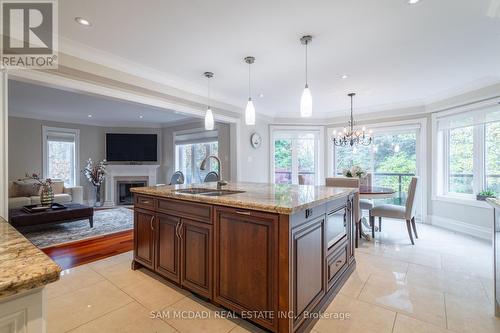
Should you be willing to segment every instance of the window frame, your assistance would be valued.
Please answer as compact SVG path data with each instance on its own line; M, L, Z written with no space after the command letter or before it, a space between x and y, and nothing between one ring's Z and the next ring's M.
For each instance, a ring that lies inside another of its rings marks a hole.
M485 101L443 111L437 111L431 114L432 130L432 136L436 140L436 144L432 146L433 168L433 173L432 200L457 203L479 207L489 207L487 203L476 200L476 195L486 187L487 166L486 155L486 127L485 114L482 112L473 113L473 123L469 126L473 126L473 166L472 170L474 179L473 184L473 194L463 193L449 192L449 136L450 128L439 130L439 121L454 116L473 111L480 111L496 105L491 101Z
M180 145L194 144L201 143L205 144L210 143L218 143L218 152L217 156L221 159L221 163L224 163L220 155L220 134L219 130L216 125L215 130L207 131L203 128L196 128L184 130L174 131L172 134L172 148L174 159L172 168L173 168L172 172L178 171L178 159L177 146ZM191 172L193 173L195 167L194 158L194 152L192 147L191 162ZM208 167L211 171L211 162ZM210 154L212 153L209 146ZM219 167L222 169L222 165ZM220 174L219 177L223 177ZM167 179L168 182L171 179Z
M324 152L324 126L292 126L270 125L270 138L269 143L270 147L269 152L270 152L269 159L270 164L269 177L271 183L275 184L275 165L274 156L275 152L274 141L274 134L277 132L313 132L317 133L317 146L315 150L315 185L324 185L324 158L322 152ZM298 179L296 161L296 149L292 148L292 184L298 184ZM297 182L294 182L295 178Z
M209 155L213 155L211 144L215 143L219 144L218 139L209 139L209 141L189 143L179 143L181 144L174 143L174 167L175 171L180 170L179 165L179 156L177 148L180 146L191 145L191 175L194 175L196 172L195 158L195 154L194 145L198 144L205 145ZM211 163L209 163L207 168L209 172L214 171L211 167ZM219 149L216 156L220 158L218 153ZM196 183L189 183L191 184L197 184ZM186 177L187 179L187 175L183 175Z
M48 176L48 149L47 145L49 140L47 139L48 135L53 133L55 135L60 134L69 135L67 134L73 135L74 139L75 148L74 157L74 177L72 186L79 186L80 184L79 170L80 166L80 130L78 129L42 126L42 175L45 180Z

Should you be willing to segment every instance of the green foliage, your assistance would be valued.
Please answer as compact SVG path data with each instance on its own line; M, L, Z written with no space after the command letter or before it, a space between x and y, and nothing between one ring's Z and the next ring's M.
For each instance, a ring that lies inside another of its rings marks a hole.
M286 140L283 139L275 141L275 170L282 170L291 171L292 165L292 144L291 140Z
M496 195L496 193L494 191L490 190L484 190L486 191L482 191L478 194L481 196L490 197L495 197Z

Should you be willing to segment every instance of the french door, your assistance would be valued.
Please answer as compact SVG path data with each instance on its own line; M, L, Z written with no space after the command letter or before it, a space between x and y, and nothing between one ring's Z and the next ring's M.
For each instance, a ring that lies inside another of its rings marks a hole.
M319 183L319 160L320 130L279 130L277 129L272 131L272 181L277 184L298 184L299 175L303 177L306 185L313 185Z

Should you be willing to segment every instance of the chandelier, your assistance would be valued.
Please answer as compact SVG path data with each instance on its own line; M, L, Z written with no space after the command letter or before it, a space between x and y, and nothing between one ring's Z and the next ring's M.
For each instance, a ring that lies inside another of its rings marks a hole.
M372 132L371 130L367 132L364 126L361 130L357 129L354 129L355 124L353 116L353 98L355 95L355 93L349 93L348 95L351 100L351 104L350 121L348 122L348 126L344 128L342 132L338 133L334 130L333 133L333 142L335 146L351 146L360 145L367 146L371 144L372 140L371 134Z

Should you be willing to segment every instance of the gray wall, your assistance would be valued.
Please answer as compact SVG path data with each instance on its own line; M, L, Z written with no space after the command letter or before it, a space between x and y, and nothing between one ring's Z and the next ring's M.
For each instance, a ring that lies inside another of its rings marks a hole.
M25 173L42 172L42 126L60 127L64 128L79 129L80 133L80 169L81 171L84 167L89 157L94 161L99 161L105 158L105 134L109 132L118 133L138 133L157 134L159 143L159 160L158 165L163 163L162 129L158 128L129 128L103 127L82 125L15 117L9 117L9 180L12 180L24 177ZM84 175L80 172L79 184L84 187L84 199L87 200L90 192L91 186L86 179ZM161 176L160 172L157 176Z
M99 161L105 158L105 133L153 133L158 135L159 165L157 176L158 183L168 183L175 168L173 136L176 131L199 129L203 131L203 121L196 121L183 125L161 128L138 128L104 127L57 122L15 117L9 117L9 180L23 178L25 173L42 172L42 126L60 127L64 128L79 129L80 133L80 171L84 168L86 161L90 158L94 161ZM230 124L217 123L216 128L219 132L219 153L222 163L223 178L230 180L234 178L231 174L231 155ZM82 173L80 175L79 184L84 187L84 199L87 200L91 191L91 186Z

